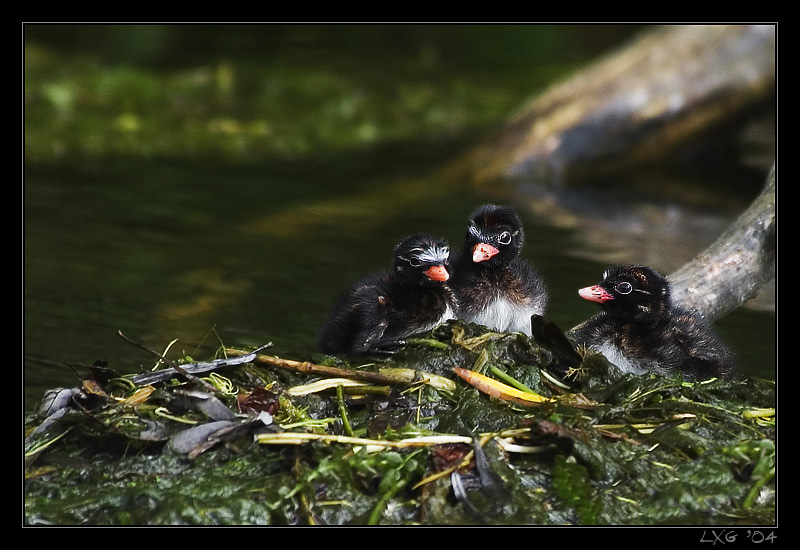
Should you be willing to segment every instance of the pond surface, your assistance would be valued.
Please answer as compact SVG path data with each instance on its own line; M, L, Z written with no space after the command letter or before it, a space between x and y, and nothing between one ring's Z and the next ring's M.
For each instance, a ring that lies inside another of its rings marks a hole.
M170 357L186 354L201 360L210 358L221 342L228 346L257 346L273 341L275 354L302 360L312 356L316 334L337 295L351 280L388 265L395 240L408 233L424 229L460 244L467 216L476 205L493 198L468 192L436 191L426 175L397 177L383 172L295 174L183 165L106 166L96 172L28 170L25 193L25 398L36 401L46 388L73 384L86 366L99 359L127 374L153 365L154 358L120 338L116 331L160 353L175 338ZM618 261L644 261L669 272L703 249L729 221L725 216L682 219L671 224L672 234L660 231L663 221L643 232L656 234L655 244L631 227L644 223L631 214L627 228L568 228L538 223L523 209L528 238L524 254L539 268L548 283L552 297L548 316L567 329L595 312L591 304L579 299L575 290L598 280L605 265ZM767 304L766 309L741 308L717 323L718 331L737 351L744 374L774 378L775 354L775 316ZM323 191L322 179L339 181L336 194Z
M47 388L74 385L87 366L99 359L126 374L153 367L154 357L120 338L118 332L160 353L174 340L169 356L175 359L187 354L199 360L211 358L219 346L258 346L272 341L275 354L301 360L312 357L316 335L339 292L352 280L389 264L393 244L405 234L424 230L448 238L456 248L462 239L468 214L484 201L515 203L526 224L527 240L524 255L538 267L550 287L551 299L548 316L566 330L597 311L577 296L577 289L597 281L606 265L617 262L646 262L668 274L708 246L757 192L757 186L720 210L693 210L678 203L646 202L623 208L613 195L605 205L588 194L571 197L565 210L536 209L544 200L532 189L472 191L448 175L454 147L421 143L415 147L386 146L353 154L336 153L325 162L211 161L200 155L148 156L123 155L40 160L29 155L24 180L24 382L26 411L33 407ZM758 300L728 315L716 325L722 337L735 349L744 375L775 378L776 334L773 288L768 288ZM51 120L32 109L30 116Z

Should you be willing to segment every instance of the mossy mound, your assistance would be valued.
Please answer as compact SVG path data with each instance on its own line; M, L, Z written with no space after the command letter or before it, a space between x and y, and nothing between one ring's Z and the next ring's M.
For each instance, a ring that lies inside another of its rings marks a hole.
M43 401L42 411L26 421L26 524L189 525L533 524L546 525L773 525L776 520L775 445L775 383L758 379L691 382L656 376L621 376L601 355L576 353L550 324L533 339L517 334L486 333L479 327L451 322L410 343L396 354L356 364L331 357L314 357L310 363L227 349L229 359L199 364L212 370L191 375L197 364L178 366L160 379L119 376L105 366L91 367L82 385ZM527 405L487 395L452 373L454 367L480 372L541 396L543 401Z

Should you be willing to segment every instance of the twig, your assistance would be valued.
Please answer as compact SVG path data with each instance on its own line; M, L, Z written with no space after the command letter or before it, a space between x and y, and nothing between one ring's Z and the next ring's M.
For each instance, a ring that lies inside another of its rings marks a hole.
M424 447L454 443L462 443L471 444L473 438L464 436L452 435L420 436L395 441L391 440L381 440L347 436L299 432L278 432L276 433L263 433L255 435L255 441L262 444L297 445L313 441L322 441L361 446L399 448Z
M382 372L365 371L346 369L311 363L291 360L278 357L259 354L252 361L258 363L266 364L309 374L355 379L382 384L411 384L426 381L438 389L454 389L455 385L451 380L411 369L393 369ZM224 351L230 356L235 357L247 353L241 350L228 348Z
M221 368L251 362L254 360L258 352L272 346L271 342L253 351L234 358L222 359L206 362L193 363L185 364L181 366L175 365L169 368L137 375L131 378L132 382L137 385L142 385L151 384L167 380L178 374L194 379L194 375L212 371ZM201 380L204 385L208 384Z
M159 358L159 362L157 363L166 362L170 365L172 370L182 375L189 380L204 387L212 392L216 390L212 385L198 378L191 373L187 372L184 368L165 356L169 348L178 340L173 340L168 346L162 354L150 349L139 343L132 340L126 336L118 329L118 335L128 342L146 351L155 355ZM164 372L162 371L153 371L156 372Z
M160 361L164 362L168 362L172 365L174 364L171 360L165 357L165 354L158 353L158 352L149 348L138 342L132 340L126 336L118 329L118 334L122 339L131 344L159 358ZM170 344L170 347L175 341L174 339Z
M342 385L337 385L336 390L339 409L344 429L346 434L351 437L355 435L349 422L347 412L343 395Z

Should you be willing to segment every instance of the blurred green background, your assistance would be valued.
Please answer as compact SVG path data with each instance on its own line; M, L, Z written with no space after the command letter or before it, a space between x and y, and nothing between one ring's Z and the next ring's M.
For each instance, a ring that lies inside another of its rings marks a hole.
M639 30L634 26L414 25L32 25L25 27L25 98L26 160L41 162L74 155L118 155L152 159L196 157L238 163L262 163L269 159L323 158L383 146L414 148L461 143L495 125L524 99L596 54Z

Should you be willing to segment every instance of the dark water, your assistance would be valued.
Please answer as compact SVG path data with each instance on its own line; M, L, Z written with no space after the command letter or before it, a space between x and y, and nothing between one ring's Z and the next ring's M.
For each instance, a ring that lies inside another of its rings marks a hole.
M270 173L269 168L250 169L174 164L107 165L93 169L28 169L25 182L24 273L25 407L33 406L46 388L75 384L84 367L99 359L127 374L152 366L155 358L119 338L117 331L159 352L175 339L170 356L209 359L219 345L252 346L273 342L275 354L301 359L312 354L315 336L338 292L353 279L388 264L393 244L402 235L423 229L460 243L467 216L476 205L499 197L454 190L432 176L437 166L419 166L415 176L365 169L318 174L305 171ZM552 295L548 316L567 329L595 312L593 305L578 298L575 289L597 281L606 264L619 261L647 261L668 273L703 249L729 221L732 215L695 214L670 205L642 214L633 211L605 226L586 213L579 223L562 215L545 220L526 209L532 197L516 196L529 235L524 253L543 272ZM767 291L766 303L740 309L716 323L719 331L738 353L744 374L773 378L776 358L775 318Z

